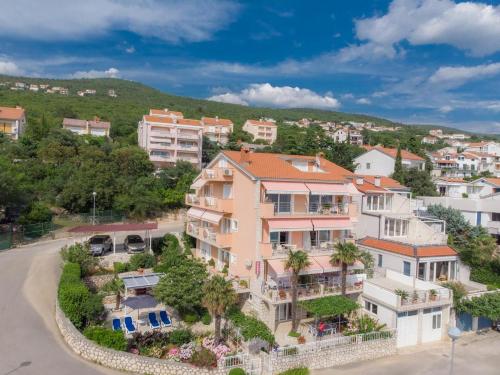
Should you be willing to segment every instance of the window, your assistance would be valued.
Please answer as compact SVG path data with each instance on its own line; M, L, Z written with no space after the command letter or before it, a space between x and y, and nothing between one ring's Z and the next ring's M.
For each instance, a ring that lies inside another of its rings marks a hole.
M387 218L386 216L385 221L384 232L385 236L392 237L403 237L408 235L408 230L409 224L408 220L397 218Z
M227 160L225 159L220 159L218 163L219 168L227 168Z
M418 278L421 280L425 280L425 272L427 263L419 263L418 266Z
M382 267L383 265L383 256L382 254L378 254L378 267Z
M231 219L231 232L238 232L238 220L234 219Z
M492 214L492 221L500 221L500 213L494 212Z
M288 244L289 242L289 232L271 232L270 235L270 241L273 245L277 245Z
M376 315L377 315L378 309L378 305L375 304L368 301L365 301L365 309L370 312Z
M404 275L409 276L411 275L411 266L410 262L404 261L403 264L403 271Z
M432 328L435 329L440 329L441 327L441 313L440 313L433 315L432 324Z
M274 203L274 209L275 213L291 213L291 195L289 194L267 194L267 201Z
M371 167L371 163L366 163L366 169L370 169Z

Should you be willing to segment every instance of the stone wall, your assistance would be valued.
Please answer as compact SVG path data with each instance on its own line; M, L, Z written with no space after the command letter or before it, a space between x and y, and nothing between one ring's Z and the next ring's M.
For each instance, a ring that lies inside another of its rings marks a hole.
M382 357L393 355L397 353L396 342L396 335L391 338L374 340L347 345L343 345L314 352L300 353L292 355L282 356L277 356L273 353L270 355L262 352L261 355L264 371L273 374L277 374L291 368L302 367L306 367L310 369L319 369L333 367L366 360L371 360Z
M99 275L87 276L83 278L83 281L87 286L88 287L93 290L97 290L101 288L108 283L114 279L114 274L102 274L104 275Z
M84 337L65 316L57 303L56 306L55 319L61 333L68 346L77 354L87 360L113 369L141 374L156 375L188 375L196 373L202 375L225 375L227 371L220 369L215 369L211 370L194 367L188 364L181 363L141 356L102 347Z

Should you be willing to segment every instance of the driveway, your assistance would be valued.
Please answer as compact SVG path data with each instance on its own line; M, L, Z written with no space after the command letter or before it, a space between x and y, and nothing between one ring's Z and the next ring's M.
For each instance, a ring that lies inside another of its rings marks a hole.
M59 249L73 240L60 239L0 252L0 375L39 375L43 374L68 375L123 374L122 373L106 369L82 360L68 349L60 336L54 318L54 307L58 277L60 272L60 262ZM161 233L182 230L182 223L173 223L161 227Z
M408 349L400 350L400 355L337 367L333 369L313 370L311 375L377 375L381 374L388 375L449 375L451 342L441 342L439 343ZM476 374L487 375L500 374L500 333L491 331L483 335L470 334L460 338L456 345L454 375L472 375Z

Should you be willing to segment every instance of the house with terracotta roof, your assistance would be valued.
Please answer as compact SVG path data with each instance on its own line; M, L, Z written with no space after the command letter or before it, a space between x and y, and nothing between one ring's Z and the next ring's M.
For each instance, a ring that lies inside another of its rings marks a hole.
M14 107L0 107L0 133L2 133L6 136L14 140L18 140L24 131L26 126L26 119L25 110L21 107L18 106Z
M110 122L102 121L97 117L92 120L86 120L67 118L63 118L62 128L68 130L79 135L87 135L96 136L109 137L110 131Z
M380 146L362 146L365 148L366 152L354 159L356 166L356 174L369 175L391 176L394 172L395 162L397 154L397 148L387 148ZM425 159L417 155L405 150L401 150L402 161L403 167L410 169L411 168L416 168L420 170L425 170Z
M421 141L421 143L428 144L434 144L438 143L439 140L440 139L434 136L428 135L430 136L424 136Z
M158 169L159 168L175 165L180 160L187 161L193 164L196 168L201 169L202 155L203 126L201 121L192 119L185 119L181 112L170 111L167 109L162 110L150 109L149 114L143 116L142 120L138 122L138 145L144 149L148 154L150 159Z
M337 242L354 241L354 228L359 212L354 198L360 194L353 182L354 176L351 172L321 157L264 153L254 153L242 147L242 151L223 151L196 177L192 185L193 193L187 194L185 203L190 207L187 213L186 233L196 239L196 247L192 251L196 256L214 265L210 271L217 272L227 270L227 277L232 280L244 303L244 308L253 312L273 330L291 324L291 272L283 267L290 250L303 250L308 254L311 264L301 275L301 285L299 289L299 301L340 294L340 265L331 265L329 261ZM347 293L355 300L360 293L365 275L362 271L363 265L357 262L349 267ZM299 317L306 317L305 311L299 310Z
M227 144L229 141L229 137L233 130L234 125L232 121L228 119L222 119L217 116L213 118L207 117L202 117L201 122L203 126L203 135L209 138L213 142L223 145Z
M261 119L259 120L247 120L243 126L243 130L247 132L252 135L254 140L261 140L265 141L269 144L275 143L277 136L277 127L276 123L271 121L266 121Z
M500 144L494 141L482 141L480 142L470 142L466 148L465 147L465 151L469 151L487 154L498 155L500 156Z

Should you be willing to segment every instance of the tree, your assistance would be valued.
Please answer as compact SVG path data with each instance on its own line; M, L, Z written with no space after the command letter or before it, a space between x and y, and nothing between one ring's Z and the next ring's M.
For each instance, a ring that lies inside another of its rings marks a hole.
M331 264L334 265L341 263L342 268L341 275L341 288L342 296L346 296L346 292L347 274L348 266L353 264L356 260L360 260L362 258L361 253L357 246L355 244L348 242L340 242L335 245L335 251L332 255L330 261Z
M458 311L462 311L470 313L473 317L480 317L482 316L495 321L500 319L500 292L485 294L478 297L473 297L470 299L465 299L461 301L457 308Z
M292 274L291 280L292 292L292 303L291 307L292 309L291 313L292 317L292 331L294 332L298 329L297 308L297 303L298 281L299 273L308 267L311 263L309 260L307 253L301 250L295 251L290 250L287 258L284 265L285 270L291 270Z
M412 168L404 172L404 179L402 183L406 186L410 188L414 196L436 196L437 194L436 187L432 180L431 176L428 172L421 170L417 168Z
M115 310L119 310L121 301L121 295L124 291L124 284L122 279L121 279L115 274L114 278L102 288L104 289L102 290L115 293L116 298L115 301Z
M396 157L395 162L394 171L391 177L402 184L406 183L405 182L405 170L403 169L401 151L401 147L402 146L398 145Z
M208 274L205 264L197 259L193 259L185 258L175 267L170 268L168 272L162 277L157 285L153 290L154 296L163 303L171 306L178 310L181 314L187 312L192 312L201 306L203 295L203 287L207 280Z
M228 308L235 304L237 300L237 296L230 281L225 280L225 278L219 275L215 275L206 283L203 289L204 295L202 299L202 304L210 313L214 317L215 327L215 341L219 342L221 335L221 321L222 317L226 312Z

